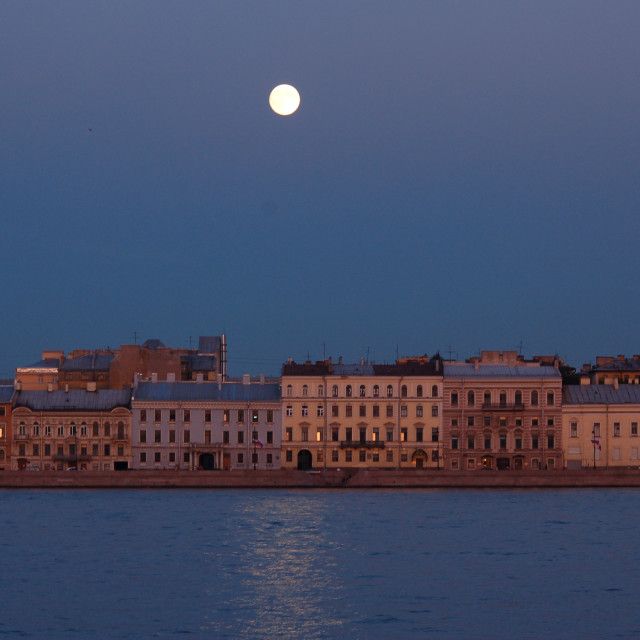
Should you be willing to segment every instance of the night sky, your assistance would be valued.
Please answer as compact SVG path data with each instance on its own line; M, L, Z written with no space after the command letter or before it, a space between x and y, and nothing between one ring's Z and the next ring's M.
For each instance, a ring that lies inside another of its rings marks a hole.
M522 348L526 354L558 352L576 365L601 353L638 353L640 250L640 2L626 2L496 2L299 2L115 2L3 0L0 4L0 195L2 290L0 377L38 358L42 348L113 346L155 336L172 345L189 345L189 336L227 332L232 372L276 372L284 358L328 355L389 360L399 354L449 352L465 358L483 348ZM300 110L292 117L276 117L266 103L271 87L284 82L297 86L303 98Z

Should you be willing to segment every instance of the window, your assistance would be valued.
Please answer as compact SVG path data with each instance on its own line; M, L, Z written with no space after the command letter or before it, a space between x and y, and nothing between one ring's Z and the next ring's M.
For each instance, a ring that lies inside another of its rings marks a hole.
M547 433L547 448L552 450L555 446L555 438L553 433L549 433L548 435Z
M469 390L467 394L467 402L468 406L472 406L471 407L475 405L475 394L473 390Z
M44 445L44 455L46 456L50 456L51 454L51 445L48 443Z
M422 427L417 427L416 430L416 441L419 442L423 442L424 437L423 436L423 431L424 431Z
M142 464L146 463L147 459L147 455L146 452L140 452L139 459Z
M189 423L190 421L190 410L186 409L184 410L183 411L183 420L185 423Z
M154 442L157 443L161 443L161 430L155 430L154 433Z
M345 462L352 462L352 450L347 450L345 453Z
M271 453L267 453L266 456L266 463L269 465L273 463L273 454Z
M39 425L36 421L33 426L33 436L35 437L39 437L40 433L40 429ZM86 424L83 423L84 428L85 432L83 435L86 435Z
M39 456L39 445L37 444L33 444L32 447L32 455L35 456Z
M393 389L392 385L387 385L386 389L386 393L387 397L393 397Z
M176 416L176 411L172 409L170 410L169 411L169 422L175 422Z
M346 430L346 439L348 442L352 441L352 429L351 427L347 427Z
M505 407L507 403L507 395L505 391L501 391L499 395L499 403L501 407Z
M620 437L620 423L618 422L614 422L613 425L613 437Z
M52 428L50 425L46 425L44 431L45 438L46 437L51 437L52 433Z
M303 397L307 397L308 395L308 385L306 384L305 383L302 387L302 395Z
M309 430L308 426L302 426L301 429L301 440L306 443L309 439Z
M387 442L392 442L393 440L393 428L387 428L386 433L386 438Z
M170 452L169 455L169 462L171 463L175 463L176 459L176 455L175 452Z
M75 423L72 422L69 427L69 435L72 436L76 436L77 434L77 428L75 424Z
M473 434L469 434L467 438L467 448L471 450L475 449L475 437Z
M600 423L594 423L593 426L592 435L595 437L600 437Z
M638 422L631 422L630 434L633 438L638 436Z
M318 442L322 442L323 440L323 432L322 428L318 427L316 433L316 441Z
M376 442L380 441L380 430L377 426L372 429L372 439L375 443Z
M110 444L105 444L104 447L104 456L109 456L111 455Z
M319 384L317 390L317 394L320 398L321 397L324 395L324 388L322 384Z
M157 422L161 422L161 410L156 409L154 412L154 421Z
M514 436L515 448L517 450L521 450L522 448L522 433L520 432L515 432Z
M555 398L554 393L553 391L549 391L548 393L547 391L547 405L552 406L553 406L555 402Z
M293 431L292 427L287 427L285 430L285 441L291 442L293 439Z
M491 405L491 395L490 391L484 391L483 398L483 403L486 407Z
M225 430L224 432L223 430L223 444L229 444L230 439L229 438L229 431Z
M346 397L351 397L352 395L352 387L351 385L347 385L346 388Z
M431 393L432 397L436 398L439 396L438 385L433 385L432 388Z
M458 393L456 392L451 392L451 406L457 407L458 405Z
M400 441L402 442L406 442L408 439L408 429L406 428L401 428L400 433Z
M212 418L212 414L211 410L205 410L205 422L210 423Z
M539 447L539 437L537 433L532 433L531 437L532 445L532 449L538 449Z
M332 427L332 430L331 434L332 441L337 442L339 439L339 428L337 427Z
M423 417L423 406L421 405L417 405L416 408L416 417Z
M259 420L259 414L258 410L254 409L253 409L251 413L251 420L254 424L258 422Z
M244 415L244 411L243 409L239 409L238 411L237 409L237 422L240 423L244 423L245 416Z
M484 449L486 450L490 450L492 446L492 443L491 434L484 433Z
M451 449L453 450L457 450L458 448L458 436L456 435L452 435L451 438Z
M523 405L522 396L522 391L520 390L516 390L515 393L515 405L521 406Z
M439 442L439 429L438 427L434 427L431 431L431 441L434 442Z
M539 395L537 390L533 390L531 393L531 405L534 406L538 406L539 404Z
M161 453L159 452L155 452L154 455L154 462L156 463L160 463L161 461Z
M211 444L211 431L212 430L208 429L204 431L204 438L205 444Z
M86 437L87 435L87 427L86 423L83 422L81 425L80 434L82 437ZM34 435L36 435L35 432Z
M267 423L271 424L274 420L274 412L272 409L268 409L270 410L267 410Z
M360 427L359 430L359 440L361 443L365 443L367 439L367 431L366 427Z
M432 405L431 409L431 413L432 417L437 417L439 414L438 406L436 405Z
M387 450L386 453L386 461L389 462L393 462L393 451L391 450Z
M190 430L186 429L185 429L183 433L183 442L186 443L190 443Z
M416 392L416 396L420 398L423 397L423 389L422 385L417 385Z
M237 434L237 443L239 444L243 444L244 442L244 432L242 431L238 431Z
M359 390L359 396L362 398L366 397L366 390L365 385L360 385Z
M487 415L483 416L483 426L486 427L490 427L491 425L491 416Z
M350 405L346 405L345 408L345 417L352 417L352 406Z
M169 443L175 443L176 441L176 431L175 429L171 429L170 431L169 429Z
M366 450L362 449L360 449L359 452L359 462L366 462Z
M379 398L380 390L379 385L375 384L373 388L373 397L377 398L378 396Z
M64 437L64 426L62 425L58 425L57 429L57 433L58 437ZM20 428L22 429L24 428L24 424L23 426L22 422ZM25 435L21 433L20 433L20 435Z
M190 461L190 455L188 451L183 453L183 462L188 464Z
M467 419L467 425L468 427L472 427L475 426L475 420L474 416L468 416Z
M103 428L105 437L110 437L111 433L110 432L110 424L109 422L105 422Z
M380 409L379 405L373 405L372 410L372 415L374 418L378 418L380 415Z
M305 417L309 415L309 412L308 405L303 405L301 410L301 414L304 418Z
M359 408L359 417L366 417L366 405L360 405Z
M402 385L401 388L401 397L406 398L408 394L406 385Z
M147 434L146 430L141 430L139 436L139 442L142 443L146 443L147 441Z
M93 437L98 437L99 435L99 424L98 422L94 422L92 426L92 433ZM145 413L145 420L146 418L146 411Z
M338 462L339 460L339 452L337 449L333 449L332 452L332 462Z
M267 431L266 438L267 444L273 444L273 431Z
M230 422L230 410L228 409L224 409L223 412L223 422L226 423Z
M293 409L292 405L288 405L287 404L285 413L287 417L289 417L293 416Z
M499 435L499 448L503 450L507 448L507 434L503 432L502 431Z
M338 405L332 405L331 410L331 416L334 417L339 417L339 409Z
M507 425L507 418L505 417L499 417L499 421L498 419L499 425L501 427L506 427Z
M407 405L401 405L400 411L400 415L402 418L406 418L408 413L407 409Z
M386 417L390 418L393 417L394 414L393 409L393 405L386 405Z
M292 386L293 385L289 384L286 387L286 395L287 397L291 397L293 393Z
M452 418L451 421L451 426L453 427L457 427L458 425L458 419L456 418Z
M336 398L337 396L338 398L338 387L337 385L333 385L332 388L332 397Z
M252 464L257 464L258 462L258 454L256 453L252 453Z
M570 424L570 437L573 438L577 438L578 436L578 427L577 422L573 421Z

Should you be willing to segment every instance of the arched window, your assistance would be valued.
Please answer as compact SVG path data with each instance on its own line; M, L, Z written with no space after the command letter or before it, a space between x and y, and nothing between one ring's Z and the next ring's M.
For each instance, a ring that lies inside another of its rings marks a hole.
M502 407L506 406L507 402L507 395L506 391L500 391L499 398L499 402Z
M69 427L69 435L72 436L76 436L77 434L77 428L75 423L73 422L72 421Z
M473 390L469 390L467 396L467 402L468 406L474 406L475 404L475 394Z
M420 417L419 418L423 417L423 406L421 405L417 405L416 408L416 417Z
M380 390L379 385L375 384L373 388L373 396L377 398L379 395Z
M33 436L35 437L39 437L40 433L40 427L38 422L35 422L33 425Z
M25 436L26 434L26 426L24 422L20 422L19 425L18 434L22 436Z
M515 393L515 404L517 405L521 405L523 404L522 399L522 391L520 390L516 390Z
M105 437L109 437L111 436L110 429L110 424L109 422L105 422L103 426L104 434Z
M360 397L365 397L366 395L366 390L365 385L360 385L359 389L359 393Z
M406 385L402 385L401 388L401 397L407 397L407 387Z
M431 391L432 397L437 398L439 394L438 387L438 385L433 385Z
M554 393L553 391L549 391L548 393L547 391L547 405L552 406L554 405L555 398Z
M488 406L491 405L491 395L490 391L484 391L483 398L483 404Z
M537 390L533 390L531 393L531 405L534 406L538 406L539 402L539 395Z
M302 394L304 397L308 396L308 385L304 384L302 387Z
M338 397L338 385L333 385L332 388L332 397Z
M393 397L393 389L392 385L387 385L387 397Z
M64 427L61 423L57 428L57 436L60 437L64 437Z
M292 385L290 384L288 384L286 388L286 395L288 396L292 396Z
M121 440L125 439L125 426L123 422L119 421L117 424L117 438Z
M81 425L80 432L81 436L86 437L87 435L87 426L85 422L82 422Z
M97 422L93 422L92 429L92 436L94 437L98 437L99 435L99 423L96 421Z
M324 395L324 388L322 384L321 384L319 385L318 386L318 396L321 397Z
M423 389L422 385L417 385L416 392L417 397L423 397Z
M347 385L346 388L346 397L351 397L352 395L352 387L351 385Z

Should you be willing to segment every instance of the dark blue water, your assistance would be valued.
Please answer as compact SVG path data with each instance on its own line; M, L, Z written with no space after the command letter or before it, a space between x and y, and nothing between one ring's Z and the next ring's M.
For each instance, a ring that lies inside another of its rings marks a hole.
M640 638L640 490L494 491L201 491L0 491L0 636L51 638L403 638Z

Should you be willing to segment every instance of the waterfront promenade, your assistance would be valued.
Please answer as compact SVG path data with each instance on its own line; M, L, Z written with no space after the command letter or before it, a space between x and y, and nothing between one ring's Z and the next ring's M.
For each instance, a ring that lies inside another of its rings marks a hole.
M613 469L557 471L482 471L468 472L397 470L334 470L302 471L274 471L148 471L96 472L90 471L42 472L13 471L0 473L0 488L286 488L520 488L634 487L640 487L640 471Z

